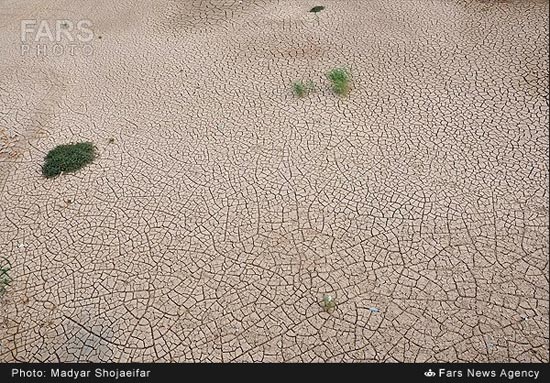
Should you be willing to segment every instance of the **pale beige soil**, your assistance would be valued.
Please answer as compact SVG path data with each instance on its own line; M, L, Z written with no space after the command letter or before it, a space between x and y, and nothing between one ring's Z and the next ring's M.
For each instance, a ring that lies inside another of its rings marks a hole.
M394 0L326 0L318 21L306 11L317 3L308 0L0 1L0 254L11 261L13 282L0 301L0 361L549 361L548 132L548 1ZM21 56L20 19L91 19L95 35L92 56ZM46 179L40 175L44 155L56 145L85 139L95 142L100 155L96 162L75 174ZM330 92L324 73L336 66L348 66L355 77L350 97L341 99ZM301 100L291 95L291 82L300 78L316 80L320 91ZM331 315L319 305L326 293L334 295L338 306Z

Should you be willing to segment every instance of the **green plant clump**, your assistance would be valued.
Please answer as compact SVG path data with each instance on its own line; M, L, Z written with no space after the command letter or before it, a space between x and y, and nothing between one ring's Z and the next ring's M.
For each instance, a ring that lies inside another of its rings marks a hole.
M74 144L60 145L50 151L45 158L45 163L42 167L42 174L48 178L55 177L63 172L66 173L74 172L82 168L93 161L96 156L96 150L94 145L88 141Z
M350 87L350 74L346 69L342 68L337 68L332 70L328 73L328 77L332 83L332 88L335 93L339 95L345 95L349 93Z
M301 81L297 81L293 83L293 91L296 96L300 98L304 97L310 93L315 90L315 84L311 81L305 82Z
M316 6L312 8L309 12L314 13L318 13L325 9L325 7L323 6Z
M328 294L325 294L323 297L322 305L325 311L329 313L331 313L335 310L337 305L336 304L334 297Z
M11 278L8 273L10 269L11 268L8 260L4 258L3 258L1 259L0 260L0 295L1 295L5 292L7 287L11 282Z

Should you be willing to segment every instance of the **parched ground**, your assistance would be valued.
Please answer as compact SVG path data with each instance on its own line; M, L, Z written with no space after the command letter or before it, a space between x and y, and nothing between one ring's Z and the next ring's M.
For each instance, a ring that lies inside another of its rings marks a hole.
M327 7L317 18L306 11L318 3L308 0L18 1L0 0L0 252L13 280L0 302L0 361L530 361L549 361L549 270L548 1L400 0L318 0ZM92 55L21 55L21 19L90 19L94 34ZM87 140L96 142L100 158L79 172L47 180L40 175L44 155L57 144ZM354 88L347 99L333 95L324 74L339 65L351 68ZM291 83L298 79L313 79L319 91L300 100L291 94ZM325 293L334 296L338 305L332 314L324 311L320 303Z

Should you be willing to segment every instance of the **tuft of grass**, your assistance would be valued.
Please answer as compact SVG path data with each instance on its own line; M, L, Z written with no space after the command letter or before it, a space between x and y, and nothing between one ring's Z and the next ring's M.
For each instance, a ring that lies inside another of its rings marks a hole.
M301 98L306 96L315 90L315 84L311 81L304 82L302 81L297 81L293 83L293 92L297 97Z
M330 294L325 294L323 297L322 303L321 304L323 308L326 312L331 313L336 309L337 305L333 296L329 295Z
M42 167L42 174L48 178L55 177L63 172L66 173L75 172L93 161L96 157L96 150L94 145L88 141L74 144L60 145L50 151L45 158L45 163Z
M312 8L311 8L309 12L314 13L318 13L324 10L326 8L323 6L316 6Z
M8 285L9 286L12 280L9 274L8 274L11 268L9 261L5 258L1 258L0 261L0 296L4 294Z
M335 68L328 73L327 76L330 80L332 84L332 88L335 93L339 95L347 95L350 90L350 74L346 69L342 68Z
M293 91L296 96L302 98L300 97L304 97L306 94L306 89L303 83L301 82L294 82L293 85Z

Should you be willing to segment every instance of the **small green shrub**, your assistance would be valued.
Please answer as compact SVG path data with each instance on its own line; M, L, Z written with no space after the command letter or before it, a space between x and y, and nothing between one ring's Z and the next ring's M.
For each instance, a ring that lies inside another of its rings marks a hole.
M332 70L328 73L328 77L332 83L332 88L335 93L339 95L345 95L349 93L350 89L350 74L346 69L342 68L337 68Z
M322 303L321 304L323 308L326 312L331 313L336 309L337 305L333 296L329 295L330 294L325 294L323 297Z
M0 295L1 295L5 292L7 287L11 282L12 280L8 273L11 268L9 261L5 258L1 258L0 261Z
M323 6L316 6L312 8L311 8L309 12L314 13L318 13L324 10L326 8Z
M315 90L315 85L312 81L308 81L304 83L303 81L297 81L293 83L293 92L296 96L300 98L304 97L310 93Z
M55 177L63 172L68 173L77 171L94 160L96 156L96 150L94 145L88 141L74 144L60 145L50 151L45 158L45 163L42 167L42 174L48 178Z
M294 83L293 84L293 91L296 96L302 98L300 97L304 97L306 93L306 89L303 83L301 82L296 82Z

